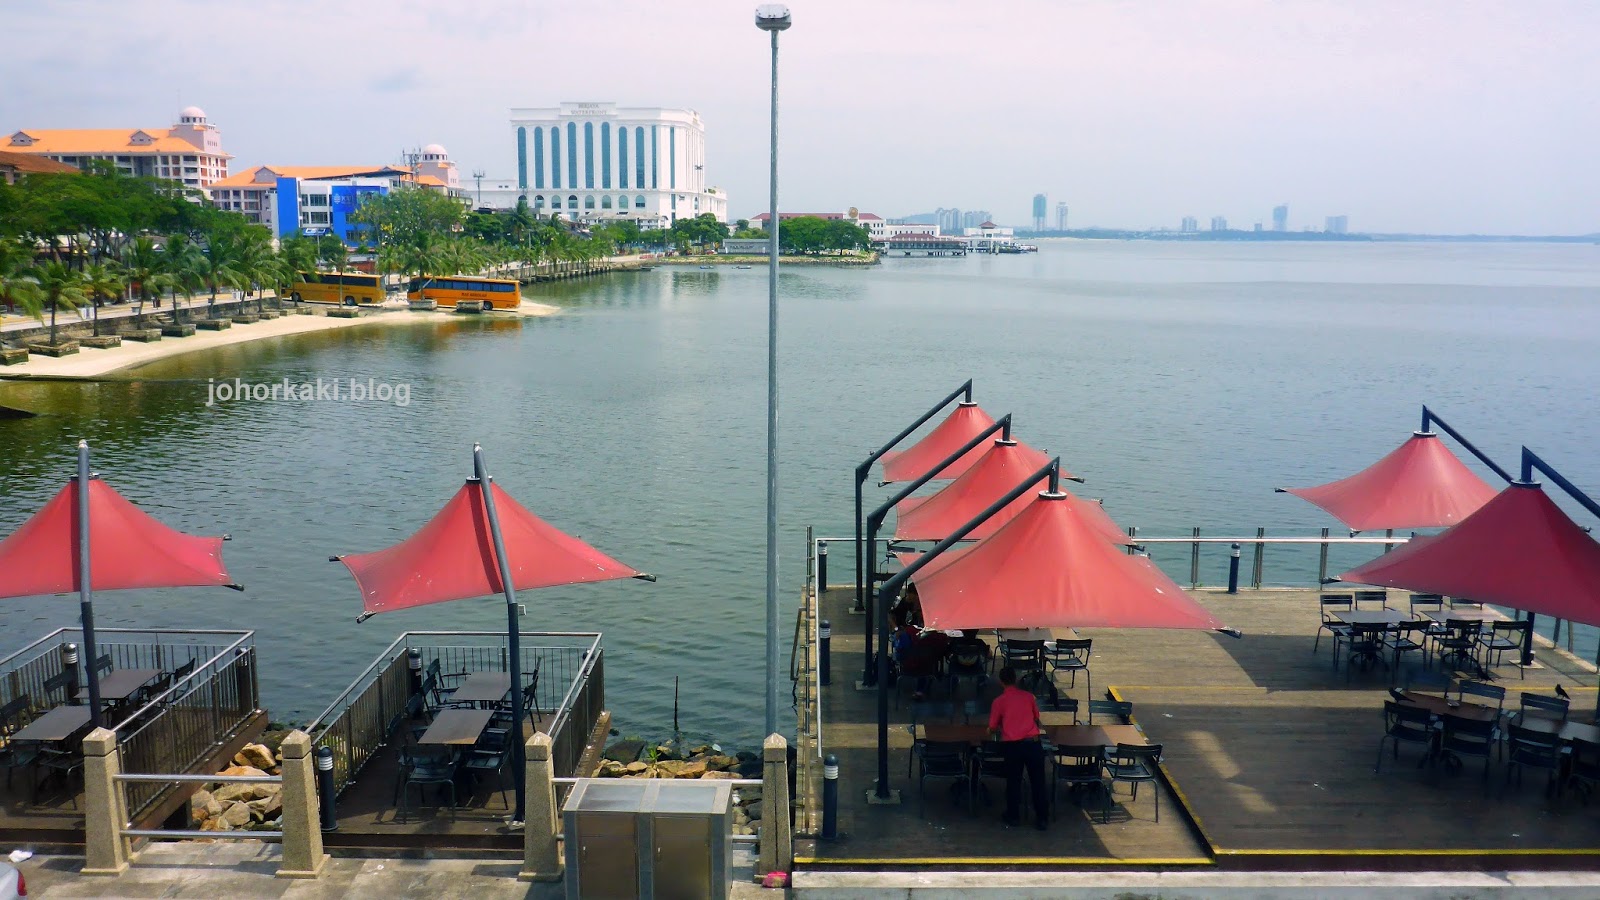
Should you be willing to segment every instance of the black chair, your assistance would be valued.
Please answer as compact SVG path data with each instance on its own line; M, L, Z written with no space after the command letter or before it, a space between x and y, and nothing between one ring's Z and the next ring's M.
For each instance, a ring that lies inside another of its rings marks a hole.
M1556 788L1561 766L1561 742L1558 734L1525 729L1517 724L1511 724L1508 729L1507 748L1507 786L1514 776L1520 786L1524 767L1547 772L1546 793L1550 793Z
M910 712L910 722L907 727L913 741L908 757L908 777L912 775L914 761L917 751L918 745L926 743L925 739L917 737L918 726L930 721L951 721L954 717L954 703L950 701L924 701L913 702Z
M1334 668L1337 668L1340 643L1349 637L1350 626L1335 617L1335 613L1352 611L1354 598L1352 593L1322 593L1319 602L1322 620L1314 639L1313 653L1318 649L1321 633L1326 630L1333 639Z
M1600 784L1600 744L1582 739L1575 738L1570 741L1571 753L1568 762L1568 775L1566 783L1577 789L1585 805L1593 789Z
M98 657L94 662L94 669L97 675L104 675L109 673L113 670L114 666L112 654L107 653Z
M1106 761L1105 746L1095 745L1091 746L1059 746L1054 748L1052 756L1052 803L1058 795L1061 784L1068 785L1069 797L1087 786L1096 786L1110 794L1104 771Z
M1385 700L1384 709L1385 734L1381 739L1374 771L1377 775L1381 770L1382 752L1386 743L1393 740L1393 758L1398 761L1398 747L1401 742L1423 745L1427 750L1419 763L1419 767L1430 759L1435 736L1431 714L1421 707Z
M1113 718L1124 724L1128 724L1133 712L1133 705L1131 701L1098 700L1092 699L1087 703L1088 723L1093 725L1096 714Z
M1110 782L1106 795L1103 822L1108 824L1113 790L1117 782L1132 784L1132 800L1136 802L1139 783L1155 783L1158 777L1158 766L1162 751L1162 745L1131 745L1119 743L1114 752L1108 757L1105 769ZM1159 823L1159 788L1153 787L1152 792L1155 797L1155 821Z
M949 644L946 653L946 670L952 697L958 695L962 679L974 682L974 694L979 697L988 679L991 654L988 644L977 638L956 638Z
M38 755L38 746L31 743L17 744L11 737L26 724L31 708L31 699L24 694L0 707L0 765L6 768L6 787L11 788L13 769L32 767Z
M1374 663L1388 666L1383 656L1387 626L1379 624L1359 624L1351 627L1350 633L1346 643L1348 657L1346 669L1348 683L1358 662L1365 668L1370 668Z
M1000 646L999 661L1002 666L1009 666L1016 672L1018 686L1026 690L1043 674L1041 661L1044 648L1042 640L1003 640Z
M1403 654L1418 651L1424 651L1426 647L1427 635L1431 622L1427 620L1413 620L1398 624L1384 635L1388 646L1393 653L1393 675L1397 676ZM1424 666L1427 666L1427 656L1422 654Z
M1455 668L1476 671L1478 667L1474 654L1481 625L1477 620L1448 619L1445 624L1445 631L1435 638L1435 652L1439 659L1442 667L1446 659L1451 659ZM1462 665L1470 662L1470 666Z
M1441 716L1442 727L1439 748L1444 761L1460 766L1462 757L1479 757L1483 759L1483 779L1488 780L1490 755L1498 745L1500 736L1497 721L1467 718L1447 713Z
M418 789L418 807L425 803L425 788L430 785L448 787L452 816L457 806L456 787L456 767L446 754L430 754L408 747L402 747L399 752L400 764L397 780L398 820L404 821L409 809L409 790L415 785Z
M177 667L173 672L173 682L181 681L193 674L197 666L197 660L191 658L191 660Z
M945 780L952 782L952 790L959 786L970 803L973 799L972 770L968 760L968 748L966 744L955 742L923 742L914 746L913 754L918 764L917 779L919 794L920 812L926 815L925 783L928 779Z
M1521 707L1515 721L1520 726L1526 718L1540 718L1563 722L1568 717L1570 701L1566 698L1525 693L1521 694Z
M76 673L72 671L64 671L45 679L43 686L43 700L45 708L68 703L68 692L74 683ZM62 693L59 700L55 696L58 691ZM76 705L81 705L85 701L80 699Z
M1418 615L1418 608L1422 608L1424 614L1431 611L1442 611L1444 607L1444 597L1436 593L1410 593L1409 598L1409 614L1415 619Z
M1473 600L1459 597L1449 597L1448 604L1451 609L1466 608L1482 609L1484 605L1482 601Z
M174 680L174 673L163 672L150 683L135 692L133 703L137 705L144 705L159 697L172 687Z
M1361 609L1363 604L1370 604L1371 608L1382 609L1388 608L1387 601L1387 591L1383 589L1366 589L1353 591L1353 604L1355 609Z
M1066 697L1057 693L1040 701L1040 711L1061 712L1072 713L1072 724L1078 724L1079 720L1078 715L1080 704L1076 698Z
M487 733L475 745L472 752L462 763L462 769L475 778L491 773L496 774L499 778L500 791L506 808L510 809L505 789L506 765L510 757L509 735L503 732L497 736Z
M1469 695L1473 697L1475 702L1482 700L1493 700L1497 713L1503 713L1506 689L1500 686L1480 681L1468 681L1464 680L1459 683L1457 699L1465 703Z
M58 774L62 776L62 783L72 799L74 809L78 809L76 792L71 791L71 783L73 772L82 777L85 760L81 751L70 751L45 747L38 749L38 755L33 764L36 770L42 770L43 774L34 784L33 802L37 804L40 787L49 781L52 775Z
M1075 688L1075 680L1077 672L1081 671L1085 674L1087 693L1092 696L1092 674L1090 670L1090 659L1092 647L1092 639L1057 640L1053 649L1047 646L1044 650L1046 664L1053 675L1057 673L1066 672L1069 677L1069 689Z
M989 778L1005 779L1006 771L1004 753L998 741L987 740L971 751L971 767L973 775L972 791L974 798L974 809L979 798L988 803L987 787L982 779ZM1031 792L1024 792L1023 803L1030 803Z
M1506 652L1513 652L1520 678L1525 679L1526 667L1521 664L1521 651L1530 629L1530 623L1525 620L1509 621L1496 620L1491 623L1490 632L1479 635L1479 646L1483 653L1483 663L1486 668L1500 665Z

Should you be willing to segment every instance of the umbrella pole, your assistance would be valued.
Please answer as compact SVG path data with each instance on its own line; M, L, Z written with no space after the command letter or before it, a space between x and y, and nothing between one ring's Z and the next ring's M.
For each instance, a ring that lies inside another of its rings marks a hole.
M522 733L523 686L521 681L519 609L491 487L491 481L485 470L481 445L475 444L473 449L474 476L481 491L507 605L508 627L508 666L515 726L511 734L513 778L516 798L512 816L513 824L524 821L526 780L525 743Z
M101 706L99 677L95 662L97 655L94 633L91 580L90 515L89 493L90 465L89 449L86 440L80 440L78 447L77 495L79 588L83 638L85 651L84 663L87 674L91 726L98 729L101 725Z

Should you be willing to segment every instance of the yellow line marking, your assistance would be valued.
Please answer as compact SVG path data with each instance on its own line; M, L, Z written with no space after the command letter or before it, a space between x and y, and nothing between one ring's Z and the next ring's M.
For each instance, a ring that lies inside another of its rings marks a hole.
M1214 861L1208 858L1130 858L1126 859L1091 857L915 857L893 858L825 858L796 856L793 861L795 865L864 865L887 866L910 865L1072 865L1141 866L1214 865Z
M1215 848L1218 855L1235 856L1353 856L1378 857L1465 856L1600 856L1600 849L1563 848L1547 848L1514 849L1508 848L1474 849L1416 849L1406 850L1360 849L1337 850L1329 849L1229 849Z
M1159 768L1175 798L1185 812L1199 839L1209 852L1215 855L1217 847L1206 831L1199 816L1165 763L1157 763ZM1107 690L1114 700L1122 702L1123 698L1117 685L1110 685ZM1130 723L1134 720L1130 715Z

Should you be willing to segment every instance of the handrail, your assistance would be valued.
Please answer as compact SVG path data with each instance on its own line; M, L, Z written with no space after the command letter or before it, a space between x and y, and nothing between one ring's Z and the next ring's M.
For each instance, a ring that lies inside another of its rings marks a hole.
M209 671L214 664L230 655L230 651L236 651L231 655L238 656L237 649L248 645L253 639L255 631L248 631L232 643L222 648L217 654L206 660L198 661L193 671L181 679L176 680L166 690L146 700L145 704L126 717L121 724L109 729L118 734L121 728L132 722L140 720L144 713L168 705L173 697L178 696L180 688L191 688L200 683L201 676L214 677L216 673ZM237 634L241 632L222 632Z
M144 782L167 783L187 782L204 783L283 783L283 775L263 775L259 776L192 773L178 774L128 773L117 773L112 779L121 782Z
M390 653L407 640L411 633L407 632L398 637L374 658L373 662L356 677L321 713L301 729L315 738L317 730L332 713L364 682L371 673L381 665L386 665L391 658Z
M247 633L236 629L140 629L105 627L97 627L95 631L97 635L239 635ZM16 658L67 633L82 634L82 628L77 626L60 627L12 653L0 659L0 669Z

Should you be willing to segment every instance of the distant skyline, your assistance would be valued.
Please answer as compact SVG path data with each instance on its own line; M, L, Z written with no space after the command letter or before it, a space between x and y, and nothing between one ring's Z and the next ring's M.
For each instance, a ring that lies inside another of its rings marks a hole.
M991 209L1002 224L1029 225L1034 193L1070 206L1072 227L1174 228L1184 216L1222 217L1247 230L1286 201L1292 232L1342 214L1367 232L1567 234L1600 232L1600 169L1591 158L1600 133L1600 6L1580 0L1500 3L1225 0L1214 2L1009 2L984 8L943 0L861 3L793 2L794 27L781 37L781 195L787 210L860 208L893 217L949 206ZM463 8L398 0L261 0L235 5L183 0L78 0L11 7L0 40L0 129L167 126L185 105L200 105L220 128L235 172L260 164L393 163L404 148L443 143L463 173L515 174L509 108L591 100L697 109L707 127L709 180L730 192L730 217L750 217L766 208L767 45L748 0L709 0L691 5L619 0L568 3L486 0Z

